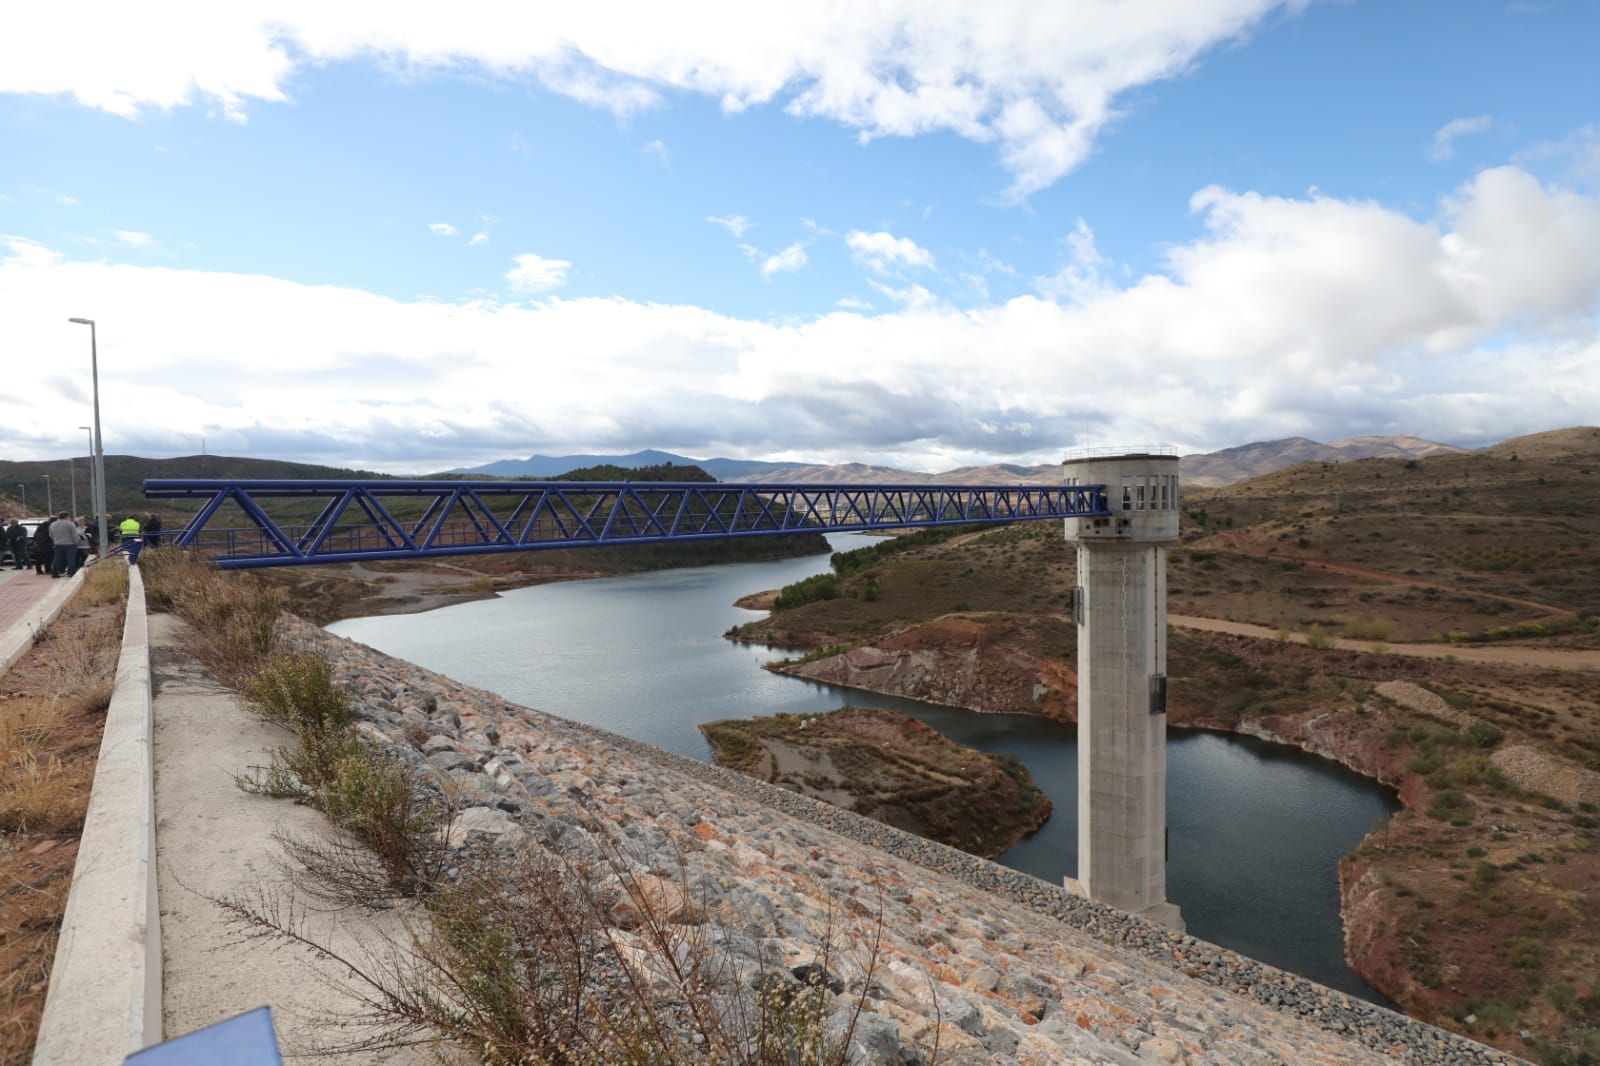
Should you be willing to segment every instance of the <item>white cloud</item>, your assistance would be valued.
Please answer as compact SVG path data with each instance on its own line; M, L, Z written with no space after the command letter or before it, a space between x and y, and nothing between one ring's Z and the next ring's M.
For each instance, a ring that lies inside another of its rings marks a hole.
M152 244L154 239L150 234L138 231L124 230L115 231L117 239L126 244L136 247L144 247Z
M872 310L873 306L870 302L854 297L846 297L836 300L836 306L844 310L865 311Z
M448 237L455 236L458 232L457 228L452 224L444 222L435 222L428 225L429 231L435 235Z
M40 243L19 236L0 234L0 245L8 253L5 259L0 261L17 269L34 270L51 266L62 260L61 254Z
M1493 116L1485 114L1471 117L1460 117L1450 120L1435 132L1428 154L1431 161L1440 162L1448 161L1454 157L1454 141L1460 137L1480 134L1489 130L1493 124Z
M1422 219L1372 202L1202 189L1191 201L1204 234L1170 249L1161 270L1116 285L1109 270L1077 303L1026 295L969 310L940 303L914 285L876 289L898 306L866 316L853 307L806 319L745 319L693 307L599 298L439 303L263 277L70 260L31 239L0 237L0 313L11 348L67 359L82 342L63 319L94 316L118 355L100 367L109 448L146 454L192 450L194 432L206 432L214 450L418 472L531 451L629 450L651 445L693 454L811 453L826 458L888 458L930 470L997 458L1040 462L1073 445L1158 440L1197 450L1298 433L1327 440L1367 432L1402 432L1468 444L1555 426L1599 423L1600 199L1544 185L1516 166L1481 172ZM54 456L77 444L78 402L47 390L0 394L0 454ZM553 262L531 256L530 272L551 281ZM88 368L65 372L80 389Z
M661 140L657 139L651 141L644 146L643 152L646 156L654 158L664 166L671 167L671 154L666 144Z
M934 265L934 256L909 238L899 238L887 232L866 232L854 229L845 236L846 244L857 262L880 274L898 268L931 269Z
M547 259L531 253L515 256L513 268L505 274L507 280L513 290L533 294L547 291L565 284L571 263L565 260Z
M978 264L983 268L985 272L1002 274L1015 277L1018 273L1015 267L1009 263L994 256L986 249L980 248L977 257Z
M1512 159L1518 164L1545 170L1553 165L1565 182L1600 192L1600 126L1592 123L1581 127L1559 141L1540 142L1518 152Z
M769 256L761 263L760 272L763 278L770 279L774 274L798 271L808 263L808 257L803 242L795 242L775 254Z
M868 284L887 299L907 310L922 310L936 308L939 304L938 299L926 288L919 284L912 284L902 288L896 288L878 281L869 279Z
M706 217L707 221L725 228L735 239L740 238L754 225L743 215L731 215L725 216L713 215Z
M1079 218L1072 233L1064 239L1068 254L1066 263L1052 276L1034 278L1034 286L1037 291L1050 298L1076 304L1085 304L1112 291L1112 283L1104 274L1112 264L1097 250L1093 232L1083 219Z
M871 4L636 5L620 18L615 5L406 5L239 2L186 5L181 20L154 19L136 5L95 3L90 17L81 4L9 4L0 12L0 92L70 94L82 103L125 116L201 102L241 121L251 101L284 102L297 70L356 58L395 67L537 82L558 93L623 114L654 106L668 90L705 94L731 113L776 102L794 115L827 119L859 131L862 140L945 131L996 146L1018 197L1043 189L1083 160L1127 91L1186 72L1210 49L1241 38L1275 11L1300 11L1310 0L1062 0L1044 5L1031 0L892 0Z
M473 236L468 242L470 246L480 246L488 244L491 241L486 231L480 231Z

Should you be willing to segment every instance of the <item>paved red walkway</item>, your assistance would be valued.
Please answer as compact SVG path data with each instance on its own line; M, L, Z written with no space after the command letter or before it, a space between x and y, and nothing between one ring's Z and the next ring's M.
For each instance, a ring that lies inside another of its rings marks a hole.
M15 571L8 566L0 572L0 633L23 618L27 610L31 607L55 584L67 579L53 579L47 575L36 575L30 567L22 571Z

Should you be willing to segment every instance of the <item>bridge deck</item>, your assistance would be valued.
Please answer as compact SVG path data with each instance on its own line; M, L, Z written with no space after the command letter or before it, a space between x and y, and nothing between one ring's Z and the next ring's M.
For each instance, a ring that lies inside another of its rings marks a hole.
M171 480L146 480L145 495L153 499L203 499L205 503L174 543L212 553L223 567L240 568L394 559L822 532L851 532L980 523L1002 523L1110 515L1103 486L850 485L440 480Z

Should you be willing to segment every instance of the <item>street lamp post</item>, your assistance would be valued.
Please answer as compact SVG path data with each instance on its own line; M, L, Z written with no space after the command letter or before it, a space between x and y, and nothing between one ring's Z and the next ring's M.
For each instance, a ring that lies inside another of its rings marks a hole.
M94 509L95 489L96 480L95 480L93 460L94 455L92 426L80 426L77 428L86 431L87 436L88 448L86 455L89 495L88 506Z
M47 473L42 475L44 480L47 493L47 504L46 511L50 514L54 514L53 503L53 496L50 475Z
M19 482L17 485L21 494L22 502L22 506L25 513L28 510L26 500L26 493L25 484Z
M97 336L94 319L70 317L69 323L88 325L91 331L91 365L93 392L94 425L93 440L94 504L97 515L98 555L103 561L107 556L108 542L105 494L106 488L98 386L97 353Z
M70 455L68 459L69 467L69 482L70 490L71 512L75 520L78 516L78 512L76 504L76 489L75 460Z

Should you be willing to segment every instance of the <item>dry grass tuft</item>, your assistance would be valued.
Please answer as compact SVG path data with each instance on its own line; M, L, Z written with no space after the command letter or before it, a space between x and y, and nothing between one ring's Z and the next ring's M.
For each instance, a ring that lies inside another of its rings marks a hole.
M88 619L54 636L49 649L49 687L72 711L103 713L109 705L112 696L121 644L121 620L119 616Z
M75 826L83 814L73 799L87 784L93 766L63 764L62 757L72 755L73 749L54 744L72 705L68 700L26 697L0 702L0 832L50 835Z
M184 650L201 662L216 680L238 689L276 649L275 623L286 602L283 590L268 587L250 574L226 574L192 552L166 549L144 554L140 564L153 608L173 612L188 622L183 639Z
M82 590L79 595L83 602L93 605L105 604L119 601L125 597L128 586L127 567L108 563L104 565L96 565L88 568Z
M23 697L0 703L0 765L8 766L25 754L43 748L59 732L66 710L59 700L33 697Z
M0 785L0 831L49 835L74 827L81 821L82 813L71 804L63 802L65 794L86 785L90 771L82 766L67 767L55 756L40 756L28 750L5 767L5 780Z

